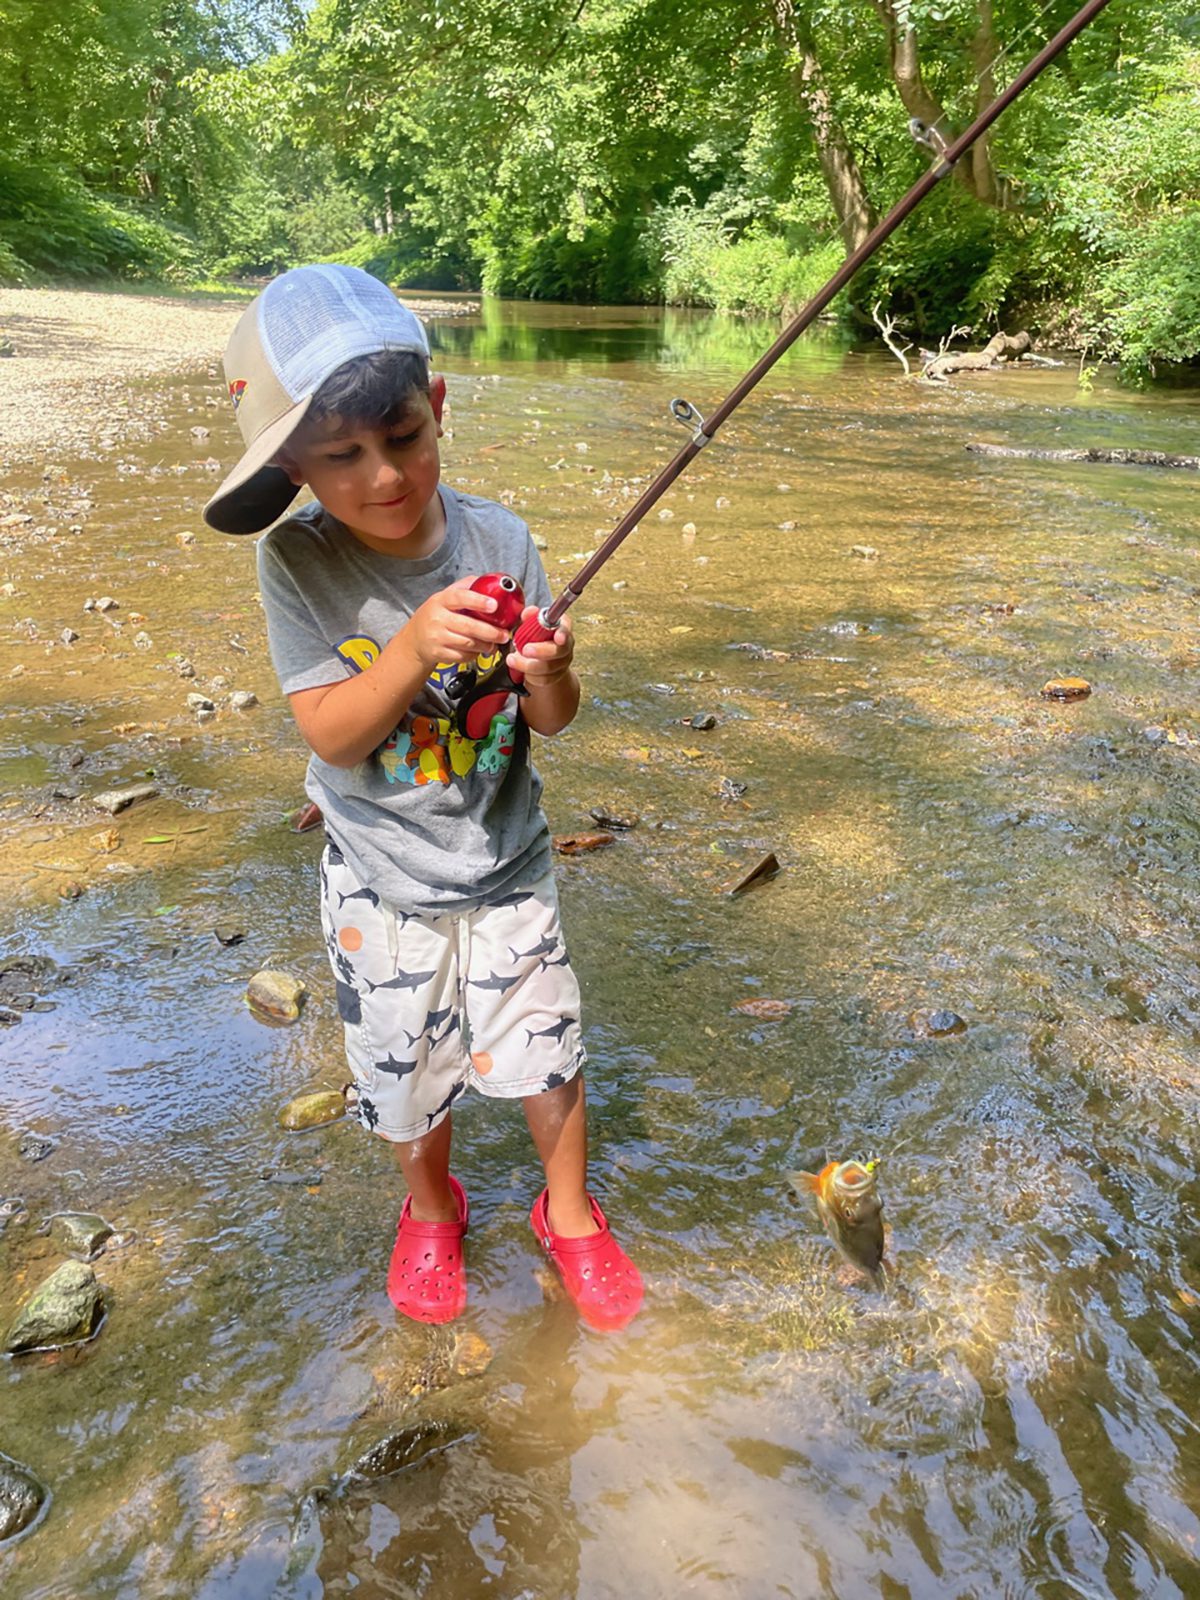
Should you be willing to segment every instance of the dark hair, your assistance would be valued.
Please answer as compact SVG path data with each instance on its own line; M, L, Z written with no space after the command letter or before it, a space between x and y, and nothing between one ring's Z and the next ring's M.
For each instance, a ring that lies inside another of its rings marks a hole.
M380 427L389 426L403 416L415 394L429 395L430 389L429 367L425 357L409 350L384 350L352 359L339 366L318 388L305 420L314 424L334 417L344 423Z

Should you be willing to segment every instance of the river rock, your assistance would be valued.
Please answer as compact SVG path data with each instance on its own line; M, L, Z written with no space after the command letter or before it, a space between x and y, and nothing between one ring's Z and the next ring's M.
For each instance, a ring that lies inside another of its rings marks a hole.
M251 1009L275 1020L294 1021L299 1017L305 986L303 982L284 972L265 969L255 975L248 984L245 997Z
M349 1482L373 1481L414 1465L458 1442L474 1437L478 1427L472 1423L438 1419L418 1421L401 1427L390 1433L358 1457L347 1476Z
M253 691L244 690L234 692L230 697L229 704L232 710L239 711L248 709L258 704L257 696Z
M141 783L121 789L107 791L94 795L92 799L95 806L115 815L136 803L156 797L160 792L158 786L152 783Z
M80 636L77 631L68 626L63 628L60 634L60 640L65 645L70 645L77 641Z
M280 1126L289 1131L302 1131L327 1125L342 1118L346 1113L345 1098L340 1091L327 1090L308 1093L297 1097L287 1104L279 1114Z
M215 711L215 702L208 696L198 692L189 692L186 698L187 707L196 712L210 712Z
M1080 700L1089 696L1092 691L1091 685L1086 679L1079 677L1068 677L1049 680L1039 692L1042 698L1065 702Z
M66 1253L86 1258L94 1256L114 1232L113 1227L97 1214L64 1212L50 1218L50 1238Z
M953 1036L966 1032L967 1024L958 1014L948 1009L914 1011L909 1020L913 1033L920 1038L932 1037L937 1038Z
M49 1346L58 1346L86 1339L92 1334L102 1309L103 1299L101 1288L91 1267L77 1261L68 1261L59 1266L30 1296L20 1309L5 1337L3 1349L12 1354Z
M640 819L636 813L623 813L611 810L605 807L597 806L589 809L589 816L603 829L613 829L624 831L635 829Z
M18 1148L18 1153L20 1157L33 1163L46 1159L56 1148L54 1141L32 1133L26 1133L21 1139Z
M0 1453L0 1542L12 1538L21 1532L35 1520L46 1500L47 1490L26 1466Z

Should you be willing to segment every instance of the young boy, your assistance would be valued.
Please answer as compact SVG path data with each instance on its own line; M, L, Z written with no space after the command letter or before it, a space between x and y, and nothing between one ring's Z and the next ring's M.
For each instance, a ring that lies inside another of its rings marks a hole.
M322 919L362 1124L392 1142L408 1187L388 1276L389 1297L408 1317L439 1324L460 1315L468 1299L462 1249L469 1213L467 1196L450 1172L451 1106L469 1084L487 1097L521 1099L547 1182L531 1213L532 1226L585 1320L600 1328L622 1328L641 1307L642 1281L586 1189L586 1130L579 992L562 940L539 780L529 761L529 729L551 736L575 718L579 699L570 626L510 657L528 693L518 699L503 671L509 631L488 620L498 601L469 587L478 573L503 572L517 580L534 610L550 602L548 583L524 523L500 506L441 486L439 448L446 383L431 372L423 326L382 283L358 269L324 265L295 269L274 280L239 318L223 365L247 451L204 510L211 527L233 534L259 533L258 571L273 661L311 755L306 790L325 816L329 839L322 862ZM465 719L448 692L470 683L475 720ZM304 483L317 499L276 524Z

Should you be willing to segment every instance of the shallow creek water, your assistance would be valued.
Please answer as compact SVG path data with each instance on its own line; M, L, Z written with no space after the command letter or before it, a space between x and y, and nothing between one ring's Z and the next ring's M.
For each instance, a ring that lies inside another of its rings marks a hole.
M339 1025L315 913L319 835L294 836L282 819L302 798L303 753L267 661L250 544L203 532L198 510L236 442L212 371L174 384L156 442L8 480L34 522L0 528L0 683L0 962L39 957L41 1006L0 1031L0 1193L26 1203L0 1239L0 1319L60 1259L38 1227L58 1209L96 1210L134 1240L97 1260L109 1316L88 1347L0 1366L0 1445L51 1485L47 1518L0 1554L0 1589L9 1600L88 1596L261 1597L879 1596L887 1600L1200 1594L1199 823L1200 514L1194 473L975 458L964 443L1140 445L1200 455L1200 393L1077 388L1070 367L913 386L890 360L821 335L800 343L575 606L585 698L577 724L538 751L553 831L578 830L596 804L642 818L614 847L559 865L567 931L584 992L597 1192L647 1276L647 1309L624 1335L595 1337L544 1292L527 1216L538 1183L520 1113L477 1100L456 1111L456 1166L472 1197L470 1327L493 1347L487 1372L421 1393L445 1335L396 1322L383 1283L401 1192L387 1148L346 1123L299 1137L279 1131L276 1112L295 1093L343 1082ZM665 411L677 392L710 411L772 330L685 314L492 305L433 327L452 398L446 479L511 503L542 537L556 590L684 436ZM879 1154L896 1283L881 1297L850 1280L782 1175L826 1156ZM246 978L263 965L286 966L311 989L298 1025L265 1027L241 1003ZM347 1486L339 1475L387 1434L406 1439L410 1464L379 1481ZM88 798L150 772L161 795L110 820ZM198 726L185 695L246 688L262 703ZM767 849L783 863L775 881L733 900L722 892ZM910 1016L940 1006L961 1014L966 1033L922 1039ZM1038 690L1062 673L1091 680L1089 700L1053 705ZM792 1002L779 1022L733 1009L752 997ZM57 1145L35 1165L17 1154L29 1131ZM261 1176L280 1169L322 1179L283 1187ZM107 619L82 607L105 592L120 602ZM217 924L243 926L244 943L220 946Z

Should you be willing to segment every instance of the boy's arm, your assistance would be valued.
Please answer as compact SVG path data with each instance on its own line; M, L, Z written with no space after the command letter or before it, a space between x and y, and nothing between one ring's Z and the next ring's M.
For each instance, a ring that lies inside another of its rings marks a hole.
M471 590L472 574L427 600L365 670L341 682L293 692L288 698L303 737L316 754L331 766L351 767L370 756L393 731L439 662L469 659L508 641L508 633L465 613L469 609L491 612L497 601Z
M577 713L580 699L580 682L572 667L574 643L570 619L564 616L557 625L554 639L526 645L524 654L514 652L509 656L510 664L523 672L528 696L521 701L521 714L528 726L542 735L554 735L569 725ZM537 607L526 607L523 618L536 613Z

